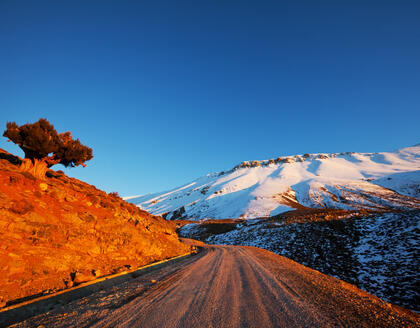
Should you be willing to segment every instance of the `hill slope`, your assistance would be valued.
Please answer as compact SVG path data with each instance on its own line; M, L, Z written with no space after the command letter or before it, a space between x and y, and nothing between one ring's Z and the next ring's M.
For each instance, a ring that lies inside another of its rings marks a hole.
M313 208L365 209L380 210L393 209L420 208L420 144L392 152L372 153L307 154L260 161L244 162L229 171L209 174L182 186L166 192L126 198L127 200L156 215L163 215L168 219L188 218L197 220L207 218L215 219L232 218L251 218L272 216L292 209Z
M70 287L75 284L101 276L137 267L152 262L188 252L190 247L180 242L172 224L159 217L151 215L124 201L116 195L108 194L84 182L65 176L62 172L48 171L48 176L43 180L36 179L30 174L19 169L20 159L0 149L0 303L0 307L11 304L24 298Z

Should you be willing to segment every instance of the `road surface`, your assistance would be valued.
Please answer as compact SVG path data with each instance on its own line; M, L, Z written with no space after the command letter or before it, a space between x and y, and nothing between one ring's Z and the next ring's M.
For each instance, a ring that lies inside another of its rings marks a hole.
M417 314L389 304L349 284L307 268L283 257L258 248L235 246L212 246L208 245L197 255L125 283L70 303L49 313L32 318L14 327L185 327L370 327L420 327L420 322Z

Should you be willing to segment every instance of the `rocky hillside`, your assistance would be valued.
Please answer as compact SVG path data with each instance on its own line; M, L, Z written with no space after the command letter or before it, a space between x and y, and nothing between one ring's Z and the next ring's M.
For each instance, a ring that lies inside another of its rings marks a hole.
M294 209L313 208L326 208L352 210L368 209L381 211L391 209L420 209L420 145L391 152L375 153L354 153L308 154L283 157L261 161L244 162L227 171L210 174L167 192L126 198L131 202L156 215L163 215L170 220L185 219L199 220L204 219L247 218L268 217Z
M21 159L0 149L0 306L6 306L39 295L66 288L97 277L130 269L149 263L188 252L190 247L180 242L171 223L141 210L137 207L124 201L115 194L108 194L88 184L55 171L49 170L45 179L40 180L19 168Z

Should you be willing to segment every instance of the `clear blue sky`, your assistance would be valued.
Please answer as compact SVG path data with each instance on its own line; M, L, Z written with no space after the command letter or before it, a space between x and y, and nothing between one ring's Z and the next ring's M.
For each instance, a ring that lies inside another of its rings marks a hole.
M59 132L69 130L85 144L93 148L95 157L86 168L67 169L67 173L109 191L118 191L122 196L166 190L210 172L226 170L243 161L303 153L354 151L385 151L420 143L420 1L132 1L23 1L1 0L0 7L0 129L4 130L6 121L15 121L19 124L35 121L42 117L49 119ZM20 149L1 136L0 147L22 156Z

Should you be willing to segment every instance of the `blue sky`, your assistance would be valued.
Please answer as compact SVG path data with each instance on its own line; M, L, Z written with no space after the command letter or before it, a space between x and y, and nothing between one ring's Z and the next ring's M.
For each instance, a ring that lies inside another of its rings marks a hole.
M304 153L354 151L386 151L420 143L420 1L105 1L14 1L2 0L0 6L0 128L4 130L7 120L22 124L46 117L59 132L68 131L94 149L94 157L85 168L66 169L66 173L109 191L117 191L122 195L140 194L168 189L210 172L226 170L243 161ZM1 137L0 147L22 156L19 148Z

